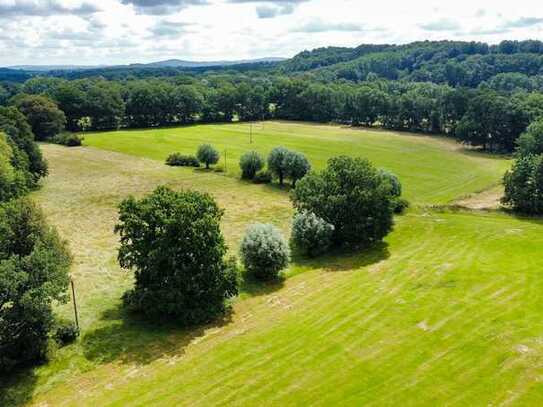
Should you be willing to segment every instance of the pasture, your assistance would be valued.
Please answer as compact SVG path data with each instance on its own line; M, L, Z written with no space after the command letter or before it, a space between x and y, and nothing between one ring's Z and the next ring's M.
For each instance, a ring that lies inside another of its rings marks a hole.
M419 204L445 204L465 194L478 192L498 183L503 173L510 164L508 160L488 157L464 149L451 139L375 130L344 128L333 126L286 122L266 122L251 124L198 125L185 127L119 131L112 134L107 132L85 134L85 145L111 151L164 161L169 154L177 151L187 154L194 154L200 144L211 143L223 154L219 166L225 167L224 154L226 150L226 168L229 175L239 176L239 157L246 152L254 149L264 155L277 145L305 153L315 169L322 169L330 157L344 155L365 157L377 165L398 174L404 185L404 196L412 202Z
M74 405L290 405L518 405L543 403L542 268L542 221L517 218L495 211L455 210L431 206L452 202L479 191L494 190L510 161L466 151L447 139L292 123L267 123L254 133L253 145L249 144L247 125L237 124L86 134L86 147L70 149L52 145L42 146L52 171L35 198L76 254L72 274L76 284L83 332L76 344L55 351L48 364L15 376L2 387L1 405ZM288 234L292 211L287 192L275 186L255 185L238 180L237 160L242 153L253 148L264 153L278 144L303 152L317 169L323 167L327 158L338 154L359 155L398 174L405 187L406 197L416 205L406 215L397 217L395 229L380 246L358 253L338 253L314 260L294 258L283 283L260 286L245 284L229 315L213 324L188 330L143 322L126 315L120 307L120 296L133 283L130 274L119 269L116 260L116 238L113 232L119 202L131 193L139 197L163 183L176 188L193 188L211 193L225 210L222 229L234 254L245 227L253 221L272 222ZM192 154L203 141L227 150L227 174L167 167L162 162L173 150ZM72 311L70 305L59 307L58 312L68 318Z

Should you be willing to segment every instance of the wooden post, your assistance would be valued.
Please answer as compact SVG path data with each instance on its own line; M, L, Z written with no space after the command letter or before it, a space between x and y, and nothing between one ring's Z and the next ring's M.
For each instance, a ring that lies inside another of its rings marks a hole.
M76 300L75 291L74 282L72 278L70 278L71 287L72 291L73 304L74 308L74 312L76 324L77 328L80 329L79 324L78 313Z

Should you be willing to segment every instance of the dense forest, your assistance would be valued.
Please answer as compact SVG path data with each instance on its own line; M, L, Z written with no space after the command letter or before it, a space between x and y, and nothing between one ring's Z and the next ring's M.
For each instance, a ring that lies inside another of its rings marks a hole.
M281 62L220 67L180 68L139 68L119 67L72 71L60 71L37 74L8 70L0 86L0 105L26 106L28 112L52 112L53 121L71 131L102 130L123 127L148 127L206 122L219 122L282 119L340 123L418 132L448 134L469 145L502 152L513 152L518 137L532 122L543 114L543 45L540 41L504 41L497 45L474 42L429 41L400 45L364 45L354 48L324 48L303 52L291 59ZM57 107L66 118L58 117Z

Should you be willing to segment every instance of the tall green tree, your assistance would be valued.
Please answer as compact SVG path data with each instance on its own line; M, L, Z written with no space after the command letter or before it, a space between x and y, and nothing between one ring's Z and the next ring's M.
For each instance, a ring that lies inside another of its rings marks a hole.
M28 95L22 94L15 97L12 102L25 116L37 140L48 140L60 133L65 128L66 122L65 114L59 109L55 102L45 96L35 95Z
M191 191L176 192L164 187L159 187L151 194L139 200L132 197L123 201L120 206L119 222L115 229L120 236L121 244L118 257L121 267L135 270L135 288L124 296L125 302L130 308L151 318L172 319L180 323L189 325L208 321L225 311L225 300L237 294L238 287L235 263L225 261L226 247L220 228L220 221L223 213L210 195Z
M52 307L54 303L67 301L68 274L71 258L66 245L54 230L47 225L41 211L26 198L0 205L0 371L6 372L19 365L26 364L44 359L46 354L49 333L52 328L54 319Z
M380 241L392 230L393 222L393 210L391 189L390 185L373 165L364 159L341 156L330 159L326 168L320 173L311 173L298 182L291 195L295 208L299 211L308 211L334 226L333 241L336 245L368 245Z
M12 160L12 165L25 173L27 187L34 188L39 180L46 175L48 170L46 161L43 157L41 152L34 140L34 136L30 127L25 117L19 110L14 107L0 107L0 129L6 134L8 143L10 144L13 153Z

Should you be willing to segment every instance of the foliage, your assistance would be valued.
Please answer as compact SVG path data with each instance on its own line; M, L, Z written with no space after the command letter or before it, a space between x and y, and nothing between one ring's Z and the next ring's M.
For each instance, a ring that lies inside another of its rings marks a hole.
M457 134L460 141L473 146L481 146L486 149L508 152L513 151L517 137L525 130L529 123L529 118L525 111L518 106L510 99L492 92L485 92L478 95L470 101L465 114L458 124Z
M250 151L241 156L240 161L240 166L242 173L242 179L253 179L258 172L264 167L264 160L258 152L254 151Z
M85 81L80 85L86 89L84 104L84 118L89 118L89 128L93 130L98 130L117 129L122 123L125 113L125 104L122 97L120 84L103 81Z
M288 178L292 180L292 186L295 186L297 181L302 178L310 171L311 167L308 160L303 154L293 151L289 151L284 159L285 175Z
M505 194L502 200L504 204L508 205L516 211L527 214L534 214L538 215L543 214L543 155L527 155L516 160L511 170L506 173L504 177Z
M519 156L536 155L543 154L543 118L540 119L531 123L525 132L518 138L517 143L517 149L516 151Z
M391 201L392 209L394 213L399 214L403 213L409 206L409 202L406 200L401 198L402 191L402 187L401 183L396 175L386 170L380 169L379 174L384 180L384 181L388 183L390 187Z
M368 245L381 240L392 230L393 221L390 185L368 161L363 159L340 156L329 160L327 168L318 174L314 173L308 175L301 180L293 191L292 198L295 207L300 211L310 211L335 227L333 238L334 243L338 245L355 245L359 244Z
M198 159L194 156L190 155L185 155L181 153L173 153L168 156L166 160L166 164L170 166L181 166L196 167L200 167L200 163Z
M250 276L260 280L271 280L276 279L279 275L280 271L287 267L289 262L290 252L287 242L278 229L272 225L268 224L254 224L247 229L240 246L240 255L246 271Z
M24 172L27 187L32 188L36 187L38 180L47 174L47 164L34 140L34 136L30 127L23 114L14 107L0 107L0 130L3 130L7 136L7 140L13 151L12 162L13 167Z
M24 198L0 205L0 371L8 371L18 365L34 362L44 358L47 349L48 335L53 326L52 304L56 301L64 302L67 300L68 274L71 258L65 243L61 241L55 230L47 226L43 213L33 204Z
M85 138L77 134L66 132L65 132L53 137L52 141L57 144L63 145L68 147L72 147L81 146L84 139Z
M55 340L60 346L64 346L74 342L80 335L80 331L76 325L72 322L67 320L56 321L56 328L53 336Z
M261 171L257 173L256 173L253 179L253 182L257 184L268 184L272 182L273 178L272 174L268 171Z
M402 186L397 176L391 172L383 169L379 169L379 174L385 181L389 183L391 195L394 197L398 197L401 196L402 192Z
M200 323L208 321L225 311L225 300L237 294L237 273L233 262L225 262L226 247L220 228L220 221L223 213L210 195L191 191L176 192L166 187L158 187L153 193L139 200L131 197L121 202L119 221L114 230L120 235L121 243L118 256L121 267L135 270L135 288L124 295L124 302L129 308L150 318L168 318L187 325Z
M25 176L24 172L16 168L12 165L13 159L13 151L10 145L8 144L6 136L2 133L0 133L0 202L4 202L22 195L27 192Z
M209 166L215 164L219 161L220 155L218 151L214 147L209 144L203 144L199 146L196 156L198 160L206 165L206 169L209 169Z
M334 231L334 226L328 223L311 212L303 211L296 213L293 218L291 238L292 243L305 254L314 257L318 256L327 252L332 243L332 238Z
M20 94L13 99L13 103L25 116L32 129L32 131L38 140L46 140L52 138L64 130L66 123L66 118L64 112L60 110L55 102L45 96L37 95L30 95Z
M275 177L279 178L280 185L283 185L284 179L286 177L287 173L286 159L290 152L289 150L283 147L275 147L270 153L268 157L268 169Z

